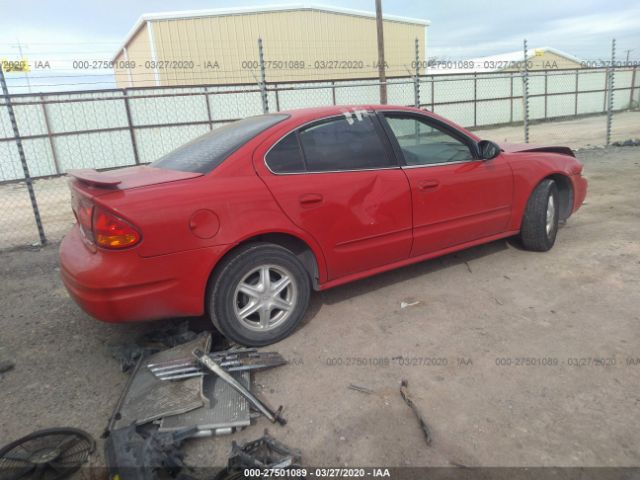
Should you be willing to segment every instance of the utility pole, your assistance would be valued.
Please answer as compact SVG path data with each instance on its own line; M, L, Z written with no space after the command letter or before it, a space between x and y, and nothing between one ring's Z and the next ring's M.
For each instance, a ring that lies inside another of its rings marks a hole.
M375 0L376 12L377 39L378 57L378 65L380 88L380 104L387 104L387 91L385 67L384 45L383 26L382 9L381 0Z

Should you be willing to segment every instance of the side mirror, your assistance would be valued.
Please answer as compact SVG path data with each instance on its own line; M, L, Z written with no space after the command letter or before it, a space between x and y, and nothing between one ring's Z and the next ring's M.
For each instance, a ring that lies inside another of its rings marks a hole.
M496 157L501 153L501 149L497 143L487 140L481 140L478 144L478 148L480 156L483 160L488 160L492 159Z

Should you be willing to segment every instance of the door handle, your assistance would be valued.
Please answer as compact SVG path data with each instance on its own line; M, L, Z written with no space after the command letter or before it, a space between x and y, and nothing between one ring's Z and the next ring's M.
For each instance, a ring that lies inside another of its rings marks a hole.
M435 180L424 180L420 182L419 182L418 186L419 190L424 191L425 191L437 188L439 185L439 181Z
M321 194L313 193L310 193L299 196L299 200L300 204L305 205L309 205L319 203L323 201L323 197Z

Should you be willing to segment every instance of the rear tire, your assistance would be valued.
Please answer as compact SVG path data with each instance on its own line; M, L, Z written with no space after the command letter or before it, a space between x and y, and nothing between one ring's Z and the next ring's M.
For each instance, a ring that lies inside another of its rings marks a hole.
M554 181L550 179L545 179L534 190L529 199L524 214L520 234L521 241L525 249L529 250L542 252L550 250L554 245L558 229L560 207L558 189Z
M255 347L269 345L289 336L303 318L308 306L310 295L310 283L308 275L300 261L288 250L278 245L267 243L253 243L241 247L223 260L217 269L208 297L209 314L214 325L226 338L242 345Z

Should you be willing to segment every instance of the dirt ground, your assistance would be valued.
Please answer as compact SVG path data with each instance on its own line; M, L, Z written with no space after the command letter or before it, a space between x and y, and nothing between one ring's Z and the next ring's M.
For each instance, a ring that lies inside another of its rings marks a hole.
M529 142L533 144L558 145L568 146L575 149L606 145L606 115L589 115L581 118L561 121L539 122L532 122L529 127ZM640 111L617 112L613 116L611 135L611 143L624 140L640 138ZM499 142L524 143L524 130L522 124L495 128L484 128L473 130L479 137Z
M15 246L38 244L39 238L25 183L11 184L0 185L0 210L3 214L0 218L0 249ZM569 120L539 123L533 123L530 127L530 143L552 145L565 145L575 149L605 145L606 116L598 115ZM66 177L59 177L51 179L41 179L34 182L35 193L46 236L51 241L59 241L75 221L70 207L70 199ZM611 142L640 138L640 111L616 112L613 117ZM524 143L524 127L520 124L504 127L474 130L480 137L498 142Z
M253 377L272 405L285 405L286 427L272 426L263 417L242 432L213 439L190 440L187 461L196 465L222 465L234 440L258 438L267 426L274 437L302 450L304 464L318 466L446 466L452 463L473 466L640 466L640 209L640 149L629 147L579 151L590 185L586 205L560 230L555 247L548 253L523 252L514 241L500 241L388 273L315 295L304 325L289 338L270 348L281 352L292 363ZM92 320L70 300L59 279L55 244L45 248L0 252L2 310L0 314L0 358L13 360L17 367L0 378L0 444L42 427L67 426L83 428L99 438L127 379L107 349L165 324L111 325ZM415 417L399 396L400 379L407 379L415 402L431 427L434 442L427 448ZM349 389L350 383L374 390L369 395Z

